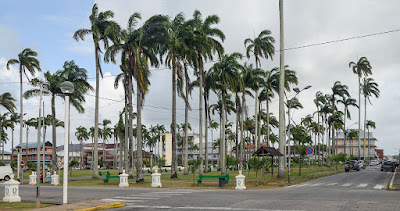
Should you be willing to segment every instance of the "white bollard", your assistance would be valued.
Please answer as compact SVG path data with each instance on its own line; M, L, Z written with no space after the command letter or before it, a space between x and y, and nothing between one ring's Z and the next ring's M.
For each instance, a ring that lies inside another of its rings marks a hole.
M35 171L32 171L32 173L33 174L29 175L29 184L32 185L36 185L36 180L37 176Z
M245 182L245 177L246 176L242 175L242 171L239 171L239 175L238 175L234 178L236 178L236 185L235 189L238 190L244 190L246 189Z
M123 173L119 175L120 179L119 187L129 187L128 178L129 175L125 173L125 170L123 170Z
M4 202L21 202L21 198L19 195L19 184L21 183L13 179L10 180L4 183L5 189L5 196L3 199Z
M156 172L151 175L152 177L152 182L151 187L154 187L161 188L162 186L160 179L161 174L157 172L157 168L155 171Z
M51 175L51 185L56 186L60 185L59 184L59 175L56 174L56 172L55 170L53 175Z

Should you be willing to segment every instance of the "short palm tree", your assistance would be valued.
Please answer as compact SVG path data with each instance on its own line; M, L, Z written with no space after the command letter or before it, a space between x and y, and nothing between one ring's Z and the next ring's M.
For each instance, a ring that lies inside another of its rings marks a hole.
M76 41L80 40L78 39L84 40L85 36L91 34L94 43L95 53L96 74L95 101L95 119L94 126L95 124L94 135L94 155L93 178L98 178L98 152L98 128L99 98L99 80L103 75L101 68L100 59L102 51L100 47L100 42L103 42L104 48L108 48L109 40L115 41L118 36L114 36L115 34L109 33L113 35L113 36L108 36L108 31L119 31L119 25L115 22L109 19L114 18L114 13L109 10L100 13L97 4L93 4L92 11L89 17L91 27L88 29L80 29L75 32L73 36Z
M107 125L111 124L111 121L107 119L104 119L101 124L103 127L101 132L102 132L103 146L103 152L102 157L103 155L103 161L106 161L106 154L107 156L106 149L106 143L108 139L112 137L112 129Z
M370 120L368 120L366 121L366 125L368 132L368 147L369 145L368 150L368 158L370 158L371 145L370 138L370 131L369 133L370 128L376 129L376 125L374 121Z
M356 62L351 62L349 63L349 67L352 69L353 73L357 75L358 77L358 89L359 93L358 104L359 110L358 126L358 130L360 133L361 127L361 80L362 76L367 76L371 74L372 74L372 67L370 63L366 57L362 57L355 63ZM359 154L359 160L361 160L361 136L358 136Z
M80 167L83 168L83 142L89 139L89 133L85 127L81 126L79 126L76 130L75 135L77 139L80 143L80 148L81 160Z
M379 98L380 94L380 89L379 91L378 84L371 78L364 78L362 85L362 92L364 96L364 107L365 111L364 118L364 139L363 141L364 145L363 156L365 161L366 157L365 159L366 143L366 133L367 115L367 99L371 105L372 104L370 98L374 96L377 98Z
M18 59L11 59L8 61L6 66L8 70L10 69L10 65L17 64L19 65L20 88L20 122L19 120L20 128L20 132L19 136L20 142L20 146L22 145L23 131L23 87L22 83L23 83L22 79L23 73L27 78L29 80L27 73L27 71L33 76L35 75L36 71L41 71L40 64L39 60L35 57L37 57L37 53L29 48L25 48L22 52L18 54ZM18 169L20 168L18 164Z
M260 32L259 36L253 39L249 38L245 39L244 44L246 48L246 54L247 58L250 58L250 54L253 54L255 58L255 67L256 69L261 68L261 63L260 58L271 59L272 61L272 58L275 52L274 44L275 42L274 38L270 35L272 34L270 30L264 30ZM259 106L257 100L258 102L258 89L261 85L262 84L258 84L256 89L254 90L255 92L255 101L256 101L255 105L256 127L255 126L256 142L255 147L257 148L260 142L258 132L259 126L258 119L259 121L258 108Z

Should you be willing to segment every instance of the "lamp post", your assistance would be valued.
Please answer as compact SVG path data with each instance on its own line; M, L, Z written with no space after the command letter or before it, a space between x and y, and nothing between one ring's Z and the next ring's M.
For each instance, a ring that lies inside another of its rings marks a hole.
M292 98L291 98L289 102L290 102L288 108L288 128L287 133L288 139L287 144L288 142L288 183L291 184L291 159L290 150L291 152L290 145L290 121L291 123L290 116L290 111L292 104L293 99L295 99L300 92L307 89L311 88L311 86L310 85L306 85L308 86L304 87L301 91L298 87L292 89L296 92L296 95Z
M17 166L18 170L17 175L17 180L20 181L20 163L21 161L20 156L21 146L18 146L16 147L17 151Z
M69 150L69 123L69 119L70 115L69 112L70 108L69 103L69 98L70 94L72 94L74 90L74 86L71 82L67 81L66 81L61 84L61 90L65 95L65 124L64 145L64 159L63 180L63 203L67 205L68 183L68 170Z

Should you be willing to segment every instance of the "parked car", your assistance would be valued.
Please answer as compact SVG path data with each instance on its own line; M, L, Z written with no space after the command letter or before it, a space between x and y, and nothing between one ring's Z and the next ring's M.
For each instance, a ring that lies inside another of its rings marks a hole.
M358 161L354 160L350 161L347 161L345 165L345 172L350 172L348 171L353 170L360 171L360 167Z
M390 171L394 172L396 167L396 163L395 163L391 161L386 161L382 164L381 169L381 171Z
M0 180L4 180L3 179L6 181L7 181L13 178L14 176L12 168L9 166L0 166Z
M360 160L359 162L358 160L358 166L359 164L360 168L364 169L367 167L364 165L364 161Z
M376 165L380 164L379 163L379 161L377 160L371 160L370 163L371 166Z

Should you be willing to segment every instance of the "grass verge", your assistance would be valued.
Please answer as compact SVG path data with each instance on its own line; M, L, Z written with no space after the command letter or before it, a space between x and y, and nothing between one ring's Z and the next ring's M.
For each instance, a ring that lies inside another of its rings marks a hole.
M36 209L36 203L32 203L16 202L12 203L6 202L0 202L0 210L18 210L16 211L23 210ZM39 207L43 208L52 206L54 205L45 204L41 204L41 206Z

